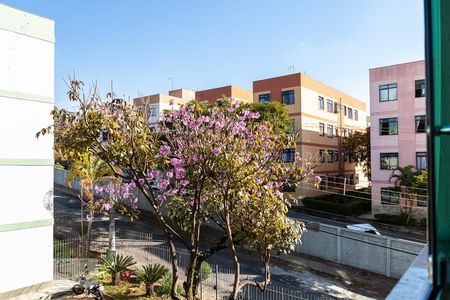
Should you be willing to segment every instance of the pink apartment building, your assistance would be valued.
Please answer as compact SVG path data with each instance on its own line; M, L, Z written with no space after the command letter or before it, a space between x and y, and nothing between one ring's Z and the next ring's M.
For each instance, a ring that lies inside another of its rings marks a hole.
M370 69L370 105L371 127L371 153L372 183L372 214L383 213L399 213L401 205L405 205L405 200L400 197L398 192L388 189L394 185L389 181L394 169L398 166L414 165L418 169L426 169L426 159L427 155L425 113L425 61L418 61L387 66ZM420 218L426 216L426 202L413 202L415 215Z

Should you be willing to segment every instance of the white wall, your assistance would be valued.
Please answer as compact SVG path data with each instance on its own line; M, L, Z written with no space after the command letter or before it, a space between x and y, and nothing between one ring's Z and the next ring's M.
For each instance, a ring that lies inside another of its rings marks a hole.
M53 280L53 217L52 213L53 203L53 136L47 136L37 139L36 132L52 123L50 113L54 106L54 22L50 20L8 7L0 4L0 126L1 130L0 163L1 200L2 206L0 213L0 263L3 271L0 282L0 299L15 296L11 291L41 284Z

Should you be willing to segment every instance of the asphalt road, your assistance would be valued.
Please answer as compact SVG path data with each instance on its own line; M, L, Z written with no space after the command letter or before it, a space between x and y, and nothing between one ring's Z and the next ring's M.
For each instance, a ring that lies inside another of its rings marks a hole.
M325 274L321 275L316 272L312 273L304 270L300 271L287 268L281 264L272 263L271 270L271 276L273 284L282 287L292 289L296 289L313 294L325 294L334 296L343 299L384 299L385 294L355 286L349 286L340 281ZM59 211L64 211L64 219L59 225L55 216L55 231L59 234L73 234L71 226L80 220L80 205L79 200L66 194L56 191L55 192L55 214ZM119 216L116 221L116 228L128 229L150 233L151 232L155 240L164 240L164 235L157 225L150 222L136 221L132 222L125 217ZM242 277L263 274L263 269L258 258L253 255L246 253L240 253L241 272ZM210 263L221 265L231 269L232 267L230 256L226 250L217 253L209 259ZM98 230L107 231L109 221L97 219L93 225L93 231ZM307 217L311 220L318 220L312 217Z
M342 216L342 217L334 215L322 216L318 216L305 213L300 213L292 211L288 211L288 216L291 218L308 222L313 222L317 223L330 225L345 228L347 225L363 223L369 223L373 225L379 231L381 235L385 236L417 242L422 243L426 243L426 236L424 232L422 232L411 230L408 232L402 228L397 226L383 224L368 220L359 218L355 218Z

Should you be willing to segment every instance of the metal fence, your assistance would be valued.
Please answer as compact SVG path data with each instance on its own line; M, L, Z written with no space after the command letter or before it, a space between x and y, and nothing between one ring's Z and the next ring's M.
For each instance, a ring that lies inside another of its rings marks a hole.
M58 240L54 240L54 279L69 279L76 280L86 264L89 270L93 271L97 269L100 261L100 257L105 253L108 246L107 240L94 236L89 250L86 245L86 238ZM169 247L162 241L153 241L151 234L135 231L118 229L116 245L118 255L132 255L138 266L148 264L160 263L170 269L171 268ZM328 295L303 291L271 284L262 292L255 286L244 286L239 295L239 300L334 300L338 298ZM201 279L199 290L199 297L203 300L216 299L227 299L233 289L234 271L230 268L210 263L211 273L206 277ZM186 269L189 263L189 252L184 249L177 249L177 264L180 270L180 283L186 279ZM241 279L250 279L258 277L253 274L242 274Z

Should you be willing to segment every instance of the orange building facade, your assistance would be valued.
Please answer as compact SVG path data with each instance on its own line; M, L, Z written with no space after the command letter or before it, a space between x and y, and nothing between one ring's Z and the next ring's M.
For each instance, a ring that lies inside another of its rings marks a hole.
M301 73L254 81L253 86L253 98L255 102L279 101L285 104L292 122L291 131L300 133L296 149L286 149L283 154L283 159L287 162L293 159L293 151L299 151L303 157L312 160L320 160L321 164L315 169L315 174L322 177L320 191L314 188L312 184L308 183L303 184L295 190L286 190L294 193L299 197L323 194L327 191L343 193L344 188L348 190L367 186L368 180L364 174L362 166L357 165L352 161L352 157L342 151L343 140L354 132L365 130L367 126L367 115L365 103Z

